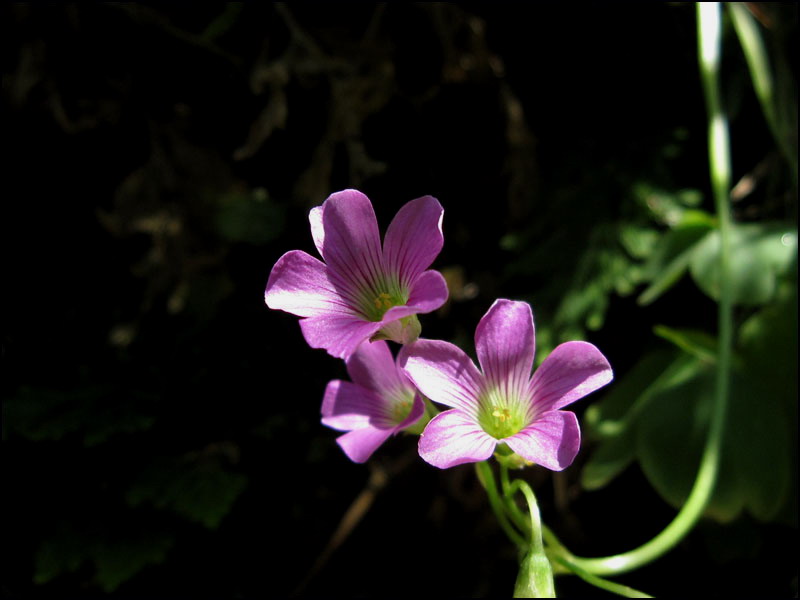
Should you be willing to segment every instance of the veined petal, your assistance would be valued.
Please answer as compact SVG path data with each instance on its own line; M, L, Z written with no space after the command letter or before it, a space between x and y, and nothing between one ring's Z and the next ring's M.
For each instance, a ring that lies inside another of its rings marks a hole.
M380 322L382 326L386 325L401 318L416 314L419 312L416 308L406 304L392 307L385 312Z
M332 194L310 217L312 228L312 234L326 264L332 272L331 278L345 282L351 290L363 289L383 277L382 254L378 224L371 202L364 194L355 190L345 190ZM321 234L319 226L320 214L321 213Z
M398 369L388 345L385 341L377 341L373 342L365 341L358 348L347 360L346 366L351 379L355 383L379 394L382 390L391 390L401 387L412 388L411 382Z
M417 422L422 416L425 411L425 405L419 393L415 393L412 407L407 417L400 423L396 426L396 432L410 426Z
M501 299L497 299L478 324L475 335L476 352L483 372L487 379L508 394L519 397L526 389L531 376L535 349L535 338L533 318L530 306L526 303Z
M381 320L382 326L411 315L429 313L441 307L447 299L448 291L446 282L440 273L432 269L421 274L416 281L406 304L392 307L385 312Z
M334 357L346 359L354 352L363 341L368 339L380 329L382 324L363 320L351 315L324 314L300 320L300 326L307 343L313 348L323 348Z
M320 256L323 256L324 239L323 214L323 205L319 205L311 209L309 213L309 220L312 237Z
M394 432L396 428L390 429L383 429L371 426L351 431L337 438L337 442L344 452L353 462L360 463L366 462L379 446L385 442Z
M607 360L599 350L590 343L578 341L562 343L546 358L536 371L530 383L530 390L533 406L538 413L559 409L585 396L610 382L613 378L612 370Z
M343 431L347 431L369 426L372 419L380 416L380 397L371 391L350 382L338 380L328 382L323 399L321 410L323 424L332 428Z
M572 463L580 447L580 431L577 419L574 413L563 411L552 411L543 414L535 421L518 433L503 440L514 452L528 460L555 471L561 471Z
M265 291L265 302L272 309L279 309L303 317L331 314L347 315L352 313L329 279L326 265L304 251L289 251L279 259L271 271Z
M475 420L465 413L457 409L453 409L439 414L430 421L421 435L418 448L420 456L431 465L441 468L448 468L459 464L482 461L490 457L494 451L497 441L482 430Z
M443 276L438 271L432 270L428 270L423 272L417 277L412 286L408 300L405 305L415 309L415 313L419 313L423 314L431 312L439 308L447 301L448 295L448 290L446 282Z
M400 279L408 285L421 273L429 267L441 250L443 245L442 220L444 211L438 200L430 196L425 196L406 203L398 212L388 227L383 246L384 264L388 271L399 275Z
M454 345L444 341L420 339L412 344L404 347L398 359L400 365L421 393L435 402L474 413L477 408L477 398L482 376L470 358L460 349Z

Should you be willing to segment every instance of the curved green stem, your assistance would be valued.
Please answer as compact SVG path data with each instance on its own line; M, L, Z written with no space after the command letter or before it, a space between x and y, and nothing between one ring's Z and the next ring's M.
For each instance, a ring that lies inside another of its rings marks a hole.
M601 558L583 558L571 556L559 543L560 550L555 551L582 570L594 575L621 573L635 569L658 558L673 548L692 530L711 498L718 473L729 390L733 334L731 282L730 272L731 220L728 198L730 186L730 156L727 121L721 105L718 76L721 29L720 5L709 3L697 3L700 66L708 113L708 132L711 181L721 238L720 261L720 295L718 319L719 339L716 386L710 426L697 477L687 500L675 519L660 533L642 546L628 552ZM552 533L547 532L548 543L555 538Z
M592 574L572 562L561 557L557 557L553 560L565 569L574 573L588 583L599 588L624 597L637 598L654 598L652 596L630 587L612 582Z
M548 561L562 573L573 573L592 585L618 595L629 597L641 597L650 598L651 596L635 589L604 579L586 571L570 559L566 558L569 554L548 528L541 523L539 510L535 495L527 482L520 480L509 481L507 468L501 465L501 485L509 514L512 518L521 528L530 530L531 540L531 553L545 556ZM530 515L528 520L513 500L513 496L517 491L521 492L526 498ZM547 544L549 552L545 552L543 537Z
M508 514L518 528L522 531L527 531L530 526L530 520L513 500L513 491L511 488L511 484L508 473L508 469L505 465L501 464L501 487L503 495L506 501L505 506Z
M542 527L539 508L533 492L527 482L520 480L514 480L509 487L509 496L513 495L516 491L520 491L525 497L528 507L529 513L530 547L532 552L539 554L544 553L544 545L542 539Z
M498 493L495 479L491 467L487 461L482 461L475 464L476 473L480 482L486 491L489 499L490 504L501 526L511 541L515 543L522 551L528 549L528 542L515 530L506 513L506 505Z

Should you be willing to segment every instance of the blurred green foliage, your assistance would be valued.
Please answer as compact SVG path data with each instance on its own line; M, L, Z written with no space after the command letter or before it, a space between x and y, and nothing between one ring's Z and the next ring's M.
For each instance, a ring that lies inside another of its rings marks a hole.
M452 300L438 313L423 318L424 336L453 340L471 351L475 324L496 296L529 300L535 312L538 362L563 340L588 338L610 357L615 383L578 406L586 441L576 466L557 477L530 469L545 521L567 542L600 554L610 538L640 543L642 530L657 532L667 519L660 498L678 508L693 482L707 426L716 351L717 225L709 210L703 104L696 72L693 8L673 3L563 5L412 3L166 5L3 5L8 54L4 67L3 116L8 135L10 200L3 219L4 268L3 409L4 468L8 473L9 596L72 596L93 588L122 595L290 595L302 581L310 594L370 595L385 588L386 564L408 564L407 539L438 559L441 572L411 573L396 583L396 594L504 595L517 564L486 508L482 489L457 468L440 474L408 458L414 442L398 436L375 458L391 485L326 569L315 566L349 503L368 479L365 469L348 463L319 421L319 402L327 380L344 376L341 364L305 347L294 318L266 310L261 299L269 268L287 249L313 250L306 217L331 191L356 186L371 196L383 226L402 202L428 193L445 206L445 247L434 266L446 272ZM791 106L796 116L796 66L787 57L796 43L796 6L756 5L774 72L780 143L771 138L732 29L724 51L734 153L735 370L720 482L706 516L728 526L724 554L688 544L663 566L652 565L644 589L678 594L676 579L710 581L702 592L787 591L796 564L797 473L797 191L785 153L792 148ZM714 559L723 556L739 577L710 577ZM584 596L587 590L559 582L559 591ZM458 569L457 582L441 574Z
M713 500L707 509L708 515L727 522L746 510L761 520L782 519L796 524L796 487L792 493L791 478L796 467L797 365L797 231L791 223L737 223L732 232L732 291L734 304L740 307L739 321L734 378L731 387L731 408L726 423L723 465ZM645 355L603 400L587 410L587 422L600 443L583 470L583 484L590 490L604 486L636 459L650 481L662 496L677 508L683 504L695 479L705 438L713 395L716 340L712 330L680 330L657 324L653 332L676 346L679 351L666 354L658 348ZM639 304L651 304L689 274L699 290L713 300L719 300L719 234L710 215L694 210L675 215L675 224L654 243L644 265L642 282L650 285L638 297Z

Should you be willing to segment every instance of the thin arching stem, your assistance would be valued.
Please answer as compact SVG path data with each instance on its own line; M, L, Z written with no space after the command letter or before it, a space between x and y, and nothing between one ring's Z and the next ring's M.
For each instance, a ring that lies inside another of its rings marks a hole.
M721 27L721 3L697 3L698 21L699 59L708 116L708 139L711 182L720 233L720 294L718 320L719 333L716 387L710 426L697 476L688 498L677 516L663 531L641 546L628 552L601 558L583 558L571 556L548 530L545 535L555 552L583 571L592 575L616 574L633 570L658 558L676 546L693 528L710 501L716 482L719 468L725 419L728 403L733 337L733 311L730 269L731 226L732 222L729 205L730 173L730 153L727 120L722 107L719 82Z

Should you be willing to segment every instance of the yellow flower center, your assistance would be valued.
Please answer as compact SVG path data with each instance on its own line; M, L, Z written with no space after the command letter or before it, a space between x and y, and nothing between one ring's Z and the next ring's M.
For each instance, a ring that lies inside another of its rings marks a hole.
M380 293L374 300L374 304L376 309L385 311L392 307L396 305L393 301L392 297L387 293Z
M364 299L362 312L371 321L381 321L387 310L393 307L403 305L408 301L408 294L399 289L393 289L393 287L388 285L377 287L389 291L374 291Z
M478 421L483 430L496 439L500 440L516 434L528 424L527 410L519 398L509 396L498 389L486 389L480 396L478 414Z

